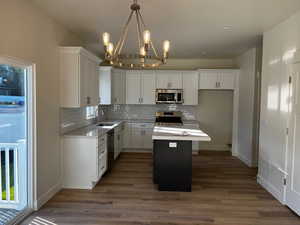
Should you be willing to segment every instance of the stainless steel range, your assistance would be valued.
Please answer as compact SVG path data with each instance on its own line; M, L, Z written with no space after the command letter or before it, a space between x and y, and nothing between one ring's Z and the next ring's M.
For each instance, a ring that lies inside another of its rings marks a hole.
M166 124L182 125L183 124L182 119L182 112L176 111L169 111L167 112L156 112L156 125L162 125L162 126Z

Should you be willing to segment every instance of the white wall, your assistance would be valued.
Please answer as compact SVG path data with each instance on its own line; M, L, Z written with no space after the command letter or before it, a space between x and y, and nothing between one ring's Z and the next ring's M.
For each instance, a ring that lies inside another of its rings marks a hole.
M60 152L59 121L59 83L58 52L57 47L61 45L78 45L82 44L79 39L49 17L29 0L11 0L7 1L1 1L0 14L0 25L1 29L0 42L0 55L6 55L26 60L31 62L36 63L37 107L37 193L38 205L44 203L54 192L60 188Z
M212 139L212 142L200 142L199 146L201 150L220 150L218 151L226 150L230 150L229 144L232 144L233 126L233 100L234 92L229 90L199 90L199 103L196 109L196 119L199 121L201 129L205 132L209 134Z
M251 166L256 166L257 162L256 151L257 151L256 146L254 142L255 134L254 129L256 128L255 124L258 119L255 115L255 111L256 109L255 104L257 104L256 99L256 84L257 62L257 55L259 52L256 48L252 48L240 56L236 59L237 63L240 69L239 84L239 108L238 131L239 148L238 157L248 165Z
M284 177L287 172L286 167L287 140L286 131L288 124L288 118L289 86L288 82L289 72L289 65L293 58L293 52L300 47L300 12L268 31L264 33L263 61L262 84L261 113L260 134L259 157L259 168L258 181L265 187L278 199L283 202L285 192L283 182Z

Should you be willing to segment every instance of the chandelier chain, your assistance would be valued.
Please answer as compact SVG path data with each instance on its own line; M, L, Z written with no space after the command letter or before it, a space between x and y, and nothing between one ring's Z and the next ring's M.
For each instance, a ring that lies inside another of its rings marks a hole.
M118 51L118 54L120 54L123 47L124 42L125 40L125 36L127 36L128 30L128 26L131 20L133 15L133 10L130 14L130 16L129 16L124 28L123 29L120 39L118 42L118 43L115 50L115 55Z
M142 47L142 43L141 42L142 36L140 24L139 16L137 12L135 12L137 21L137 25L138 39L139 46L138 50Z

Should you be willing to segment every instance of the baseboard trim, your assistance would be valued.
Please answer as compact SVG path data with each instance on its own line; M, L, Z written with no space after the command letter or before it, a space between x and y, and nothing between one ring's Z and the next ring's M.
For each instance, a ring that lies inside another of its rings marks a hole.
M252 161L243 155L238 153L238 154L235 156L239 159L249 167L253 167Z
M123 148L122 152L133 153L151 153L154 151L151 149L142 149L138 148L140 149Z
M60 182L50 188L47 192L41 195L34 203L34 209L37 210L38 210L46 203L56 194L62 189L62 183Z
M269 182L260 175L258 173L257 178L257 182L264 188L274 196L281 204L285 205L282 195L279 190L278 190Z
M231 148L226 145L206 145L206 146L204 145L200 145L199 147L200 151L202 150L217 151L231 151Z

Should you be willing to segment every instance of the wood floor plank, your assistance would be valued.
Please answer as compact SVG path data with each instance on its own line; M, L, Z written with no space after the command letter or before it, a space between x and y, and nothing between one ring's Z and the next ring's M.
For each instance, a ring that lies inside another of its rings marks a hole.
M257 170L246 166L239 160L231 156L226 152L202 152L197 156L193 156L193 189L192 193L172 192L158 192L152 181L152 155L145 153L123 153L116 163L111 173L105 176L93 190L62 190L41 209L30 216L20 225L68 225L72 224L79 225L178 225L300 225L300 219L291 211L283 206L259 185L256 181Z

